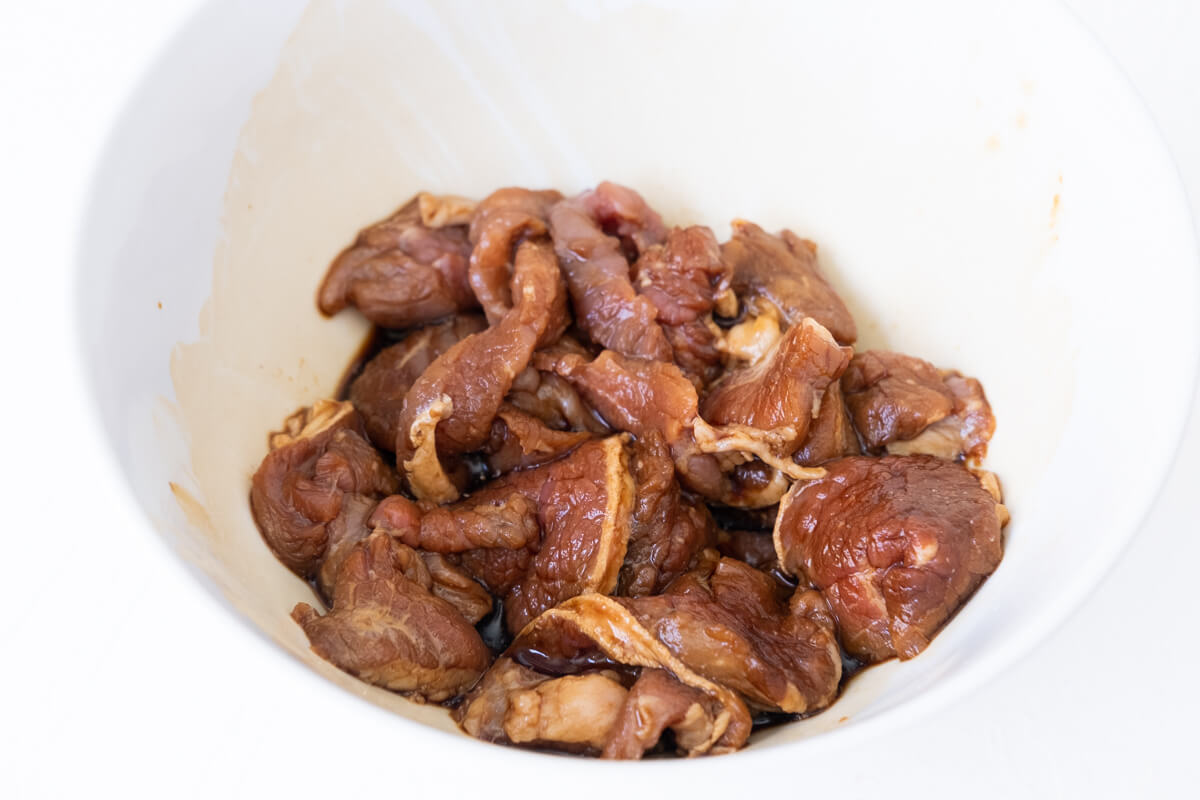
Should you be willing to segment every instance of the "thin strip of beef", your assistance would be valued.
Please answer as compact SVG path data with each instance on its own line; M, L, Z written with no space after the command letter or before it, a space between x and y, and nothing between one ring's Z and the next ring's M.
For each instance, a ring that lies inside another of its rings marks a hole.
M612 230L632 242L651 244L657 239L661 221L654 215L655 228L644 228L645 221L632 211L626 216L618 212L637 204L610 202L611 185L603 184L596 189L558 203L550 210L549 221L555 248L567 282L578 326L592 341L625 354L670 361L672 349L657 319L657 310L650 300L637 294L631 282L629 261L621 240L609 234L602 225L607 220Z
M497 190L478 204L470 220L469 237L472 247L470 258L469 277L471 287L491 324L497 324L512 307L512 259L518 244L525 238L544 236L547 232L547 218L550 207L563 197L555 190L536 191L511 187Z
M435 595L430 571L416 552L379 531L354 547L337 574L332 611L322 616L308 604L299 603L291 614L310 640L312 651L341 669L365 681L394 691L410 693L435 702L451 698L472 686L488 666L492 657L475 629L450 602Z
M365 365L361 373L350 386L348 398L362 417L372 444L389 452L394 451L399 431L399 418L405 396L412 385L438 356L469 335L484 330L487 324L481 315L457 315L452 319L439 324L430 325L413 332L398 343L382 350Z
M856 324L847 307L817 266L816 245L785 230L778 236L770 235L753 223L736 219L732 224L733 236L722 247L722 255L733 271L732 286L742 301L759 296L775 305L789 324L797 324L805 317L811 317L829 330L839 344L851 345L857 338Z
M397 490L396 475L366 440L361 419L350 403L322 400L290 417L285 424L285 430L271 436L271 449L252 478L250 498L252 513L266 543L287 567L302 577L311 577L325 556L330 542L329 526L340 518L346 496L360 495L366 498L378 498Z
M1008 515L976 477L960 464L926 456L885 456L881 458L855 456L828 463L826 477L794 486L781 504L773 540L782 565L789 573L802 575L819 588L836 616L843 646L853 657L876 662L896 655L906 660L920 653L954 611L996 567L1002 558L1001 528Z
M461 454L479 449L490 439L493 421L516 375L526 368L537 343L551 322L555 306L563 303L561 278L553 251L546 241L525 241L518 248L513 282L516 304L498 324L465 338L438 357L409 389L400 414L396 452L398 461L415 495L441 502L453 500L458 494L443 476L440 456Z
M423 223L419 198L414 198L390 217L361 231L355 241L333 261L318 291L318 306L323 314L332 315L349 306L355 307L370 321L387 328L405 328L440 319L455 313L476 308L477 302L468 281L468 261L471 250L466 227L461 224L432 229Z

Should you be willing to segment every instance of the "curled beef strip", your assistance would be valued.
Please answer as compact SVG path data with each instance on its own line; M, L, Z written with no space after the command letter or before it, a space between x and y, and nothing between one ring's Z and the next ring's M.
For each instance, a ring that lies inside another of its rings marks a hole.
M478 204L470 220L469 238L472 245L469 273L471 287L491 324L497 324L513 306L511 287L512 259L518 244L525 238L544 236L548 230L546 222L550 206L562 199L562 195L555 190L535 191L519 188L504 188L494 192Z
M251 479L251 510L266 543L287 567L304 578L313 575L330 546L330 527L353 525L351 517L360 510L358 500L348 506L345 499L359 495L366 503L397 490L396 475L366 440L361 419L350 403L322 400L287 419L284 430L270 436L271 449Z
M661 221L636 193L614 184L605 183L576 197L561 201L550 209L549 220L555 248L569 288L577 325L591 340L620 353L667 361L672 358L672 349L657 319L657 310L651 300L636 293L631 281L628 249L639 252L662 240L665 234Z
M384 327L401 328L422 324L477 307L477 302L468 282L468 263L470 248L465 225L431 227L422 221L422 205L426 206L430 222L442 222L437 200L414 198L392 216L361 231L355 241L333 261L318 291L318 307L323 314L332 315L349 306L354 306L369 320ZM454 211L446 210L442 217L451 218Z
M676 228L669 233L664 244L653 246L644 252L634 266L633 283L638 293L652 302L657 311L657 319L672 349L674 361L701 388L716 378L721 369L720 331L713 322L712 315L717 299L729 293L730 271L722 260L719 246L711 230L701 225L682 229Z
M856 354L842 378L842 386L853 421L866 447L874 453L884 449L895 455L926 454L952 460L967 457L978 463L984 457L995 426L990 406L978 381L951 371L940 371L927 361L899 353L872 350Z
M836 617L843 646L853 657L877 662L895 655L908 660L922 651L953 612L998 565L1002 556L1001 526L1007 518L1004 508L963 465L927 456L886 456L879 458L855 456L828 463L826 477L794 486L782 501L773 538L781 564L790 573L802 575L822 591Z
M489 484L457 504L425 510L400 495L383 501L370 520L408 545L437 552L462 553L462 566L504 600L506 627L514 633L543 610L582 592L613 592L628 546L635 488L630 474L627 435L584 442L564 457L539 467L512 472Z
M722 247L722 255L733 271L732 286L742 300L760 298L773 304L789 324L795 324L805 317L811 317L829 330L839 344L851 345L857 338L856 325L848 309L817 266L816 245L785 230L778 236L772 236L753 223L736 219L732 224L733 236Z
M695 673L644 627L619 601L596 593L577 596L541 614L526 627L454 713L469 734L490 741L512 741L508 731L543 730L537 745L577 751L582 743L586 751L599 752L608 757L637 757L656 742L652 727L677 729L676 744L689 755L726 752L739 748L750 733L750 717L745 705L734 692ZM546 725L528 720L535 705L527 699L529 689L570 676L601 675L610 683L591 683L592 691L604 695L585 704L596 711L589 719L563 721L578 729L556 741L545 735ZM662 707L654 709L658 722L647 718L640 727L633 718L641 705L653 709L650 695L659 695ZM614 678L634 670L648 679L639 690L640 676L628 694ZM650 676L660 670L685 689L677 691L672 683ZM682 713L664 706L678 704L685 698L689 703Z
M416 552L381 532L376 532L355 546L344 560L336 578L332 611L323 616L307 604L299 603L291 614L309 638L313 652L361 680L395 691L410 693L436 703L459 694L474 684L490 663L492 657L476 630L451 603L436 595L428 567Z
M489 440L496 415L516 375L526 368L537 342L560 315L565 317L565 297L557 263L548 242L528 240L518 246L513 281L515 305L497 324L461 340L436 359L407 392L399 418L396 457L415 496L441 503L454 500L459 493L447 477L440 456L452 456L479 449Z
M485 320L476 314L456 315L453 319L416 330L401 341L382 350L370 360L350 386L348 398L362 417L372 444L389 452L394 451L399 431L398 424L404 398L410 388L436 358L462 339L487 328Z

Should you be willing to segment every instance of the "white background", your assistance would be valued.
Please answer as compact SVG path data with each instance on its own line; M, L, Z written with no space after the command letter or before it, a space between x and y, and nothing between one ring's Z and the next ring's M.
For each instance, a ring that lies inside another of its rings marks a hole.
M73 434L92 420L79 417L72 393L80 389L48 355L63 344L65 304L74 255L70 233L96 151L134 81L193 4L188 0L5 3L0 11L0 226L8 258L0 270L5 375L0 471L6 506L35 510L36 526L6 524L0 510L0 548L7 599L0 621L0 797L109 795L274 796L285 786L334 797L340 788L371 787L401 795L415 764L353 765L321 758L329 739L352 739L353 731L312 731L310 722L321 710L306 699L298 670L276 671L271 658L247 663L228 660L230 637L245 637L203 593L172 591L183 572L154 570L163 554L136 514L111 510L72 459ZM887 740L876 740L816 764L796 763L793 781L777 788L789 794L814 794L836 784L846 796L1092 797L1191 795L1200 781L1195 717L1200 711L1200 636L1195 631L1200 553L1200 403L1196 403L1174 471L1136 540L1082 608L1045 642L993 683ZM1200 4L1184 0L1072 0L1069 4L1124 68L1157 120L1195 204L1200 202ZM579 787L541 787L528 775L521 794L575 796ZM57 422L49 429L27 424L33 404ZM255 685L252 695L228 687Z

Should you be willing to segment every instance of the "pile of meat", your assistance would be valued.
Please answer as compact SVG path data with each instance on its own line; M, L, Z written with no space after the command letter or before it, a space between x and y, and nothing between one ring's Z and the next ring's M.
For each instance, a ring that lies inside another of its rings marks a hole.
M252 512L270 549L325 600L322 610L301 602L292 613L318 655L363 680L422 701L447 703L464 731L487 741L615 758L728 752L744 746L756 720L800 717L829 707L852 666L917 655L1000 562L1005 512L996 478L980 468L995 422L979 382L899 352L855 351L856 322L818 267L816 245L786 230L776 236L740 219L724 244L705 226L671 228L631 189L605 182L572 198L549 190L502 189L479 202L423 194L367 230L332 263L317 296L325 315L352 307L377 326L379 347L353 369L343 398L318 402L286 419L252 481Z

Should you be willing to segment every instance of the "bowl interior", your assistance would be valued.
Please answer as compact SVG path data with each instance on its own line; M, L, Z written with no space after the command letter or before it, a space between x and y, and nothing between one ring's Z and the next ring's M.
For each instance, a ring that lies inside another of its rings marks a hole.
M384 216L419 189L480 196L501 185L552 186L570 193L607 178L639 188L670 223L709 223L722 239L735 216L816 239L822 264L857 316L864 346L900 349L981 378L1000 422L987 466L1001 475L1012 516L1003 565L918 660L868 670L830 712L756 737L751 752L831 731L863 727L964 688L1030 646L1081 598L1137 526L1172 455L1196 361L1194 244L1173 171L1136 100L1101 54L1059 11L1034 7L878 6L867 16L842 4L697 4L605 2L546 5L318 0L304 9L282 0L253 4L210 2L187 24L132 96L95 177L94 200L83 227L77 298L84 351L108 436L152 525L229 608L320 674L406 718L451 731L448 715L355 682L310 654L288 611L313 594L269 555L248 513L248 480L265 451L265 434L296 408L331 393L367 327L350 313L325 321L315 311L314 290L329 260L363 224Z

